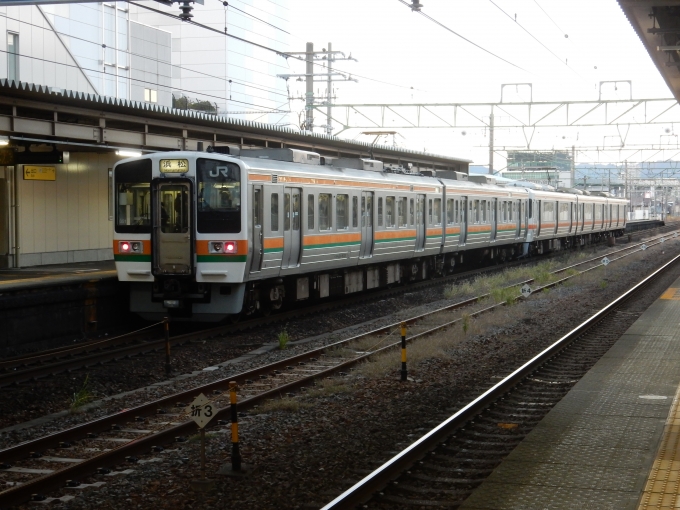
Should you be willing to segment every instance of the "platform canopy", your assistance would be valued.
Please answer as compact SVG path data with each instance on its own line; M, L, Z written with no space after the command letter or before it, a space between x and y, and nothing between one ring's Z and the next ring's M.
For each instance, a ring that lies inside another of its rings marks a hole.
M621 7L646 48L650 56L676 99L680 101L680 0L618 0Z

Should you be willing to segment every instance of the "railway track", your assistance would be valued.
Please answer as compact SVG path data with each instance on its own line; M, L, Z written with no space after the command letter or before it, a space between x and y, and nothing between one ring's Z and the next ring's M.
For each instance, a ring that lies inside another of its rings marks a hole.
M400 324L394 323L335 343L252 370L128 409L43 437L10 447L0 452L0 475L9 488L0 493L0 508L23 502L54 489L80 485L73 481L99 472L102 477L120 472L105 472L120 463L134 463L137 456L161 450L162 445L179 441L195 431L195 425L183 410L199 392L208 395L218 409L215 421L228 418L230 412L228 387L232 380L239 384L241 398L239 408L245 410L267 399L296 391L313 384L315 380L351 370L352 366L370 357L400 345L398 341L390 342L390 335ZM452 312L471 305L485 296L479 296L431 312L407 318L405 322L412 324L409 342L448 327L461 320L452 316ZM379 346L367 352L352 348L352 344L376 336L380 337ZM599 266L600 256L578 264L591 264L581 272L591 271ZM470 315L483 313L503 305L499 303L491 306L485 305ZM609 254L613 262L638 252L629 250L629 255L621 253L619 257ZM557 285L576 275L571 275L545 286L545 288ZM663 245L662 240L648 241L650 247ZM570 268L561 268L560 273Z
M678 255L529 361L473 399L435 427L325 506L323 510L355 508L360 504L364 508L381 509L418 506L455 508L460 505L563 397L611 347L639 316L632 297L679 261Z
M56 375L60 373L72 371L149 353L161 353L166 349L166 340L162 332L163 323L157 323L136 331L110 338L86 342L73 346L67 346L31 354L9 358L0 361L0 388ZM170 337L167 342L172 347L203 340L250 329L289 321L301 315L320 313L351 304L356 304L357 300L371 300L382 299L404 290L404 286L366 294L360 297L354 296L343 299L279 313L269 317L260 317L237 324L206 329ZM526 263L525 261L515 261L504 266L472 270L441 278L414 283L408 286L408 292L436 285L443 285L479 275L482 271L496 271ZM610 256L638 248L642 243L638 242L582 262L578 265L588 264L604 256ZM652 242L665 236L676 224L656 228L665 231L648 240ZM153 332L158 329L159 334Z

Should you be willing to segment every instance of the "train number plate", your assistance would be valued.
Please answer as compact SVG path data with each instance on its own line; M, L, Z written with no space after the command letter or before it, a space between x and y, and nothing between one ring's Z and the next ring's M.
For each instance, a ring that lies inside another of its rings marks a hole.
M184 173L188 172L189 168L188 159L161 159L160 162L160 173Z

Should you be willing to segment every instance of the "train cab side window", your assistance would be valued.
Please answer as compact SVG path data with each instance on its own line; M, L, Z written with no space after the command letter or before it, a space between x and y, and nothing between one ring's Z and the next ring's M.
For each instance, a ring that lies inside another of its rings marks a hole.
M330 194L319 194L318 204L319 210L319 230L331 230L331 198L332 198Z
M114 172L115 184L115 198L116 202L115 213L115 231L121 233L151 233L151 209L150 205L151 197L150 188L152 177L152 163L150 159L143 159L137 161L121 164L116 167Z
M352 227L354 228L358 228L358 219L359 211L358 200L358 196L353 196L352 199Z
M382 227L383 225L383 198L379 196L378 201L378 226Z
M447 199L446 203L446 207L447 225L450 225L454 223L454 200L452 199Z
M241 233L241 190L240 167L236 164L212 159L200 158L196 162L197 188L198 199L197 204L197 231L203 233Z
M349 196L345 194L338 194L336 197L336 226L337 230L346 230L348 227L348 218Z
M441 198L436 198L435 200L434 198L433 211L433 224L436 225L441 225L442 221L442 217Z
M271 231L276 233L279 229L279 193L272 193L270 201L271 203Z
M314 199L314 195L308 195L307 214L307 230L314 230L315 216Z

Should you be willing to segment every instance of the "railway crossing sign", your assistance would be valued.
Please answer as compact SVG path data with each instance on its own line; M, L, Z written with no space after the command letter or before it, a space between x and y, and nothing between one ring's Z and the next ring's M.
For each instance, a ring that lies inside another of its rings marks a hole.
M196 423L200 429L203 429L216 414L212 403L201 393L186 409L186 411L189 415Z
M527 298L528 297L531 295L532 291L531 287L527 284L525 284L521 287L520 291L523 297Z
M641 246L641 250L643 250L643 251L647 249L647 245L643 243Z
M602 265L604 265L606 267L610 262L610 260L606 257L604 257L601 261Z

